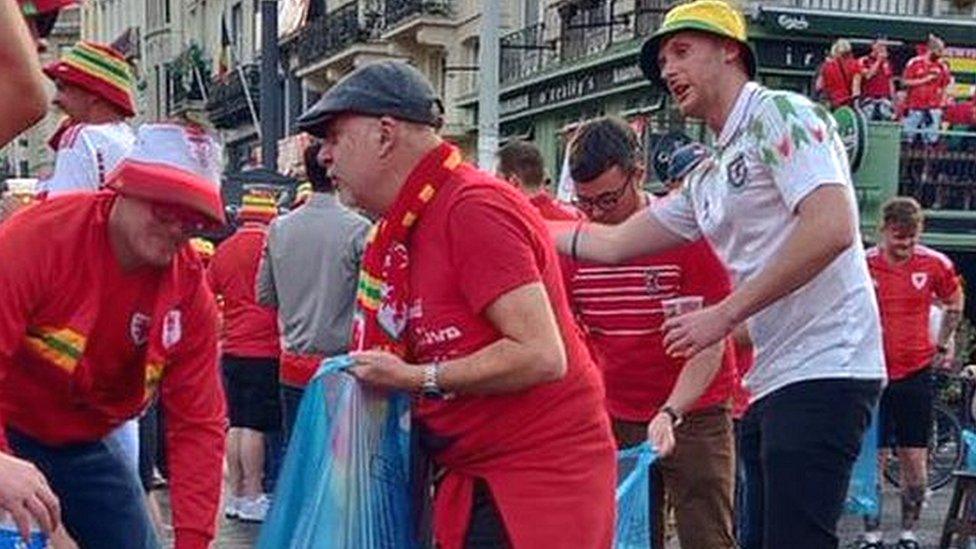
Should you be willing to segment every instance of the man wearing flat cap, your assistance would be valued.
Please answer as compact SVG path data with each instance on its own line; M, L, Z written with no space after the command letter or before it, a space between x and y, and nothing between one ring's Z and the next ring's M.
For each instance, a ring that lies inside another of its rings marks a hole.
M111 190L47 198L20 211L0 227L0 450L35 464L60 500L62 518L69 535L83 547L147 548L157 546L141 485L109 432L144 411L158 390L165 411L176 548L206 548L213 538L220 491L226 420L217 362L217 311L202 265L187 241L193 234L225 223L219 188L221 148L210 135L196 128L159 124L142 126L135 149L107 179ZM27 494L17 504L33 511L39 503Z
M700 163L685 176L683 189L619 225L561 229L557 237L560 248L569 251L575 239L577 255L596 261L618 262L633 256L660 252L706 236L734 277L735 291L718 303L664 322L664 342L670 354L691 358L745 323L756 350L756 361L743 381L751 393L751 406L741 425L741 452L747 480L743 548L821 548L838 546L836 529L854 461L885 377L877 304L865 261L847 157L833 119L822 109L798 94L766 88L754 82L756 66L742 14L722 0L698 0L673 7L641 51L640 66L654 85L666 88L683 115L705 121L716 137L714 161Z
M299 122L305 130L324 139L320 157L333 179L363 208L379 218L364 253L352 339L355 364L350 371L365 383L414 392L413 415L427 451L444 471L434 502L434 534L439 547L610 547L613 538L615 459L600 377L586 349L566 301L558 260L538 213L515 188L463 162L460 151L437 136L442 116L439 100L426 79L410 65L391 61L362 66L337 83Z

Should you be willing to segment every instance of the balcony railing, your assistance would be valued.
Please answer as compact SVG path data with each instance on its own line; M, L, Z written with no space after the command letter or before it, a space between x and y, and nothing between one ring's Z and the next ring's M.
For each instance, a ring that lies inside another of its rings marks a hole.
M555 42L546 45L545 26L543 22L505 35L500 40L500 81L502 85L526 78L541 71L547 67L558 62L558 58Z
M181 58L168 66L168 73L167 77L169 93L168 113L172 115L194 108L202 107L209 83L203 80L203 74L207 74L207 68L199 65L195 68L187 63L194 63Z
M934 210L951 210L976 211L976 132L946 131L940 134L937 143L931 144L902 142L901 151L899 186L899 194L915 197L924 208Z
M315 19L308 23L298 41L298 56L300 64L307 65L320 59L330 57L340 52L355 43L366 41L371 35L375 22L360 16L360 9L359 2L355 0L349 2L329 13Z
M612 10L613 3L605 1L583 3L573 9L562 9L558 16L551 14L546 21L557 26L560 32L558 36L546 35L551 29L542 23L523 28L501 38L501 85L509 84L529 77L555 65L573 62L597 55L615 46L648 36L659 27L667 10L676 0L637 0L635 10L619 13Z
M954 5L953 0L760 0L751 0L748 4L766 7L786 7L819 11L827 11L835 13L856 13L878 15L921 16L934 17L972 17L974 13L972 6L962 9Z
M217 128L222 129L233 128L252 121L251 107L258 113L260 101L260 68L254 64L248 64L230 71L223 80L218 79L212 84L206 107L210 121Z
M434 16L442 16L446 17L450 15L452 10L451 0L386 0L384 7L384 26L388 29L392 28L414 17L427 15Z

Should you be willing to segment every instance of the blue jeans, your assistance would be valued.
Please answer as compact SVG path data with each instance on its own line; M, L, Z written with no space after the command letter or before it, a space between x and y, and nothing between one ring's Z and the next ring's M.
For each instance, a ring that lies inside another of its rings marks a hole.
M939 138L939 131L941 127L942 109L914 109L909 111L904 117L903 122L904 140L910 143L914 142L917 138L926 144L934 144L938 142Z
M147 510L144 493L136 473L126 460L122 450L110 437L100 441L56 447L45 445L8 427L7 437L14 454L32 463L41 471L60 500L64 525L72 538L84 549L155 549L160 547Z
M741 424L740 450L746 479L744 489L745 509L740 541L743 549L821 549L839 547L836 525L841 515L853 465L859 453L864 431L868 427L873 407L877 404L881 388L881 380L824 379L795 383L778 390L752 404Z

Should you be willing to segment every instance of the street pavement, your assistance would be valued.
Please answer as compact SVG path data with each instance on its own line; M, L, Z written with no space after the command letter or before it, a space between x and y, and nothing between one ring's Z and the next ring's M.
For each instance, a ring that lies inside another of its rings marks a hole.
M931 494L922 514L921 523L917 531L923 548L937 548L943 523L952 493L953 486L951 484ZM242 549L254 547L260 526L226 519L221 516L219 535L215 547L222 549ZM890 486L885 487L883 514L884 541L893 547L900 531L900 503L897 492ZM859 517L845 516L841 521L838 528L842 548L853 548L857 546L857 541L863 530L863 525ZM155 493L160 502L167 525L164 537L168 546L172 547L172 530L169 526L169 510L168 491L159 489ZM681 549L675 540L668 544L667 549ZM955 546L968 549L966 544Z

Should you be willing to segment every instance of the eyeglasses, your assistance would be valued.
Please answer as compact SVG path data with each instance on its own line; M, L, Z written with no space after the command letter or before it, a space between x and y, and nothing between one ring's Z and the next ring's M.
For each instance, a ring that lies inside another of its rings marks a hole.
M619 188L615 190L602 193L594 197L576 196L572 199L573 205L586 213L598 208L604 212L614 209L630 185L635 174L631 172Z
M178 224L183 232L189 234L202 232L214 226L214 222L209 218L200 213L181 206L159 203L150 203L150 210L155 220L162 224L171 225Z

